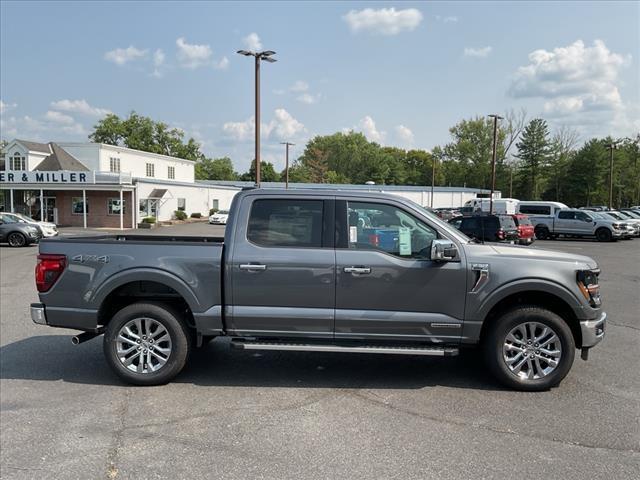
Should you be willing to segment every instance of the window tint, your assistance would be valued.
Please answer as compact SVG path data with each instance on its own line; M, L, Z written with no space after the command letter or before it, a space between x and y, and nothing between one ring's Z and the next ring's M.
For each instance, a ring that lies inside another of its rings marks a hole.
M461 225L461 229L468 231L477 229L479 226L479 222L478 217L472 217L468 218L463 218L462 221Z
M403 210L394 206L376 203L348 202L348 223L349 249L378 250L403 258L429 258L432 241L437 238L437 231Z
M516 225L512 217L508 216L504 216L500 217L500 223L503 229L512 229L510 230L516 229Z
M274 247L314 247L319 249L322 245L323 201L319 200L275 199L257 200L253 203L249 219L247 239L259 245Z
M525 214L542 215L550 215L551 209L549 206L539 205L520 205L519 210L520 212Z
M559 211L558 218L561 219L574 219L575 217L575 213L570 211L561 211L560 213Z
M591 220L591 218L587 213L581 212L577 212L576 211L575 216L578 220L589 221Z
M485 230L498 230L500 227L500 220L496 217L491 216L489 217L481 217L483 222L483 226Z

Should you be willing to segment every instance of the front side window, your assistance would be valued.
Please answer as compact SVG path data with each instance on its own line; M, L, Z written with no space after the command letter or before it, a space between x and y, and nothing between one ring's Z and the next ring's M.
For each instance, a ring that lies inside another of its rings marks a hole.
M19 152L15 152L15 153L10 159L10 168L11 170L20 171L26 170L26 162L25 157L20 154Z
M83 198L81 197L72 197L72 214L81 215L83 214ZM89 203L87 199L86 209L86 213L89 213Z
M575 216L578 220L585 221L591 221L591 217L587 214L583 212L576 212Z
M401 258L429 258L432 241L438 237L436 230L399 208L391 205L359 202L348 202L348 226L349 248L353 249L372 250L382 251Z
M153 163L146 163L146 176L149 177L154 177L155 175L155 167Z
M171 179L175 179L175 167L173 166L168 166L168 178Z
M122 209L121 210L120 199L118 198L108 198L108 215L115 215L126 214L126 203L123 199L122 205Z
M114 157L110 157L110 172L115 173L120 173L121 169L120 168L120 158Z
M561 219L575 219L575 213L570 211L561 211L560 213L559 211L558 218Z
M273 199L264 199L254 201L250 214L247 235L248 240L258 245L270 247L307 247L322 248L323 212L323 200Z

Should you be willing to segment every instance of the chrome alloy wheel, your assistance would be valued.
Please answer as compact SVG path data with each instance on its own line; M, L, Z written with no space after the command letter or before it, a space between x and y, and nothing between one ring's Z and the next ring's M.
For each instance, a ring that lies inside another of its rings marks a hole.
M168 330L159 322L150 318L136 318L126 323L119 331L116 341L117 356L121 363L130 371L143 374L156 372L166 364L172 352L172 343Z
M533 380L545 377L553 372L559 364L562 356L562 348L559 336L549 326L536 322L526 322L516 326L506 335L503 345L503 358L507 366L513 375L525 380Z

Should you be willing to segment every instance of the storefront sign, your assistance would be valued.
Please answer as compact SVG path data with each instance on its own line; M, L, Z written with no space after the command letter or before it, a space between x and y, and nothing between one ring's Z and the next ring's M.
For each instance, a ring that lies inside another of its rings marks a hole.
M55 183L74 184L93 183L93 177L89 172L69 171L0 171L0 183Z

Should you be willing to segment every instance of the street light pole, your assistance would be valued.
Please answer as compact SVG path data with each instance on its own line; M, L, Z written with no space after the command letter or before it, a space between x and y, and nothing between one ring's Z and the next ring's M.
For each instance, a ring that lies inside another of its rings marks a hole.
M609 184L609 199L608 206L610 210L613 210L613 151L618 148L616 143L613 142L605 146L609 149L610 155L610 161Z
M494 119L493 134L492 164L491 182L490 205L490 209L489 214L493 214L493 196L495 188L495 175L496 161L497 139L497 129L498 121L504 118L496 114L490 114L489 117Z
M260 61L266 61L272 63L276 62L276 59L271 58L276 52L270 50L259 52L255 52L244 50L240 50L236 53L246 56L253 56L255 61L255 128L255 159L256 165L255 169L256 175L256 186L260 187L261 180L260 139L260 65Z
M289 181L289 147L295 145L294 143L286 142L279 142L282 144L286 146L285 167L285 181L286 187L284 188L288 189Z
M430 208L434 209L433 208L434 204L434 192L435 174L435 170L436 160L432 155L432 176L431 191L431 195Z

